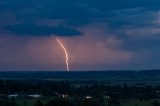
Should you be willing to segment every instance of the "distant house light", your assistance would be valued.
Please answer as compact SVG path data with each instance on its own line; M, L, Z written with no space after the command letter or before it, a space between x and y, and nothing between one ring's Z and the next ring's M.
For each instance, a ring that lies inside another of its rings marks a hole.
M108 96L104 96L105 99L110 99L110 97Z
M93 97L89 96L84 97L87 99L91 99Z
M43 95L35 94L31 94L33 95L28 95L28 97L35 98L41 98L42 96Z
M20 95L16 94L13 94L6 96L11 99L14 98L16 98Z
M59 97L66 98L68 98L68 95L64 94L60 94Z
M160 93L160 91L158 90L155 92Z

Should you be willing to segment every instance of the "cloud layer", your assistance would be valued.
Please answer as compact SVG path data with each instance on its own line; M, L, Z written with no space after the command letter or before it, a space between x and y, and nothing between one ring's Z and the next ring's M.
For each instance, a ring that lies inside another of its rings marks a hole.
M39 37L48 37L52 35L55 36L64 37L66 41L71 41L68 44L69 51L73 51L73 55L80 56L81 63L85 63L96 64L93 61L99 60L99 63L114 66L122 66L124 68L160 68L160 55L159 57L160 49L160 0L38 0L40 1L32 0L0 0L0 37L4 39L10 37L30 37L29 42L33 40L32 37L37 37L39 40ZM86 55L91 54L92 52L92 57L86 57ZM88 58L82 61L83 58ZM82 36L75 36L77 35L84 35ZM123 59L119 57L122 55ZM95 53L94 50L98 50ZM85 51L83 53L79 51ZM117 56L117 59L113 58ZM109 58L110 62L107 62ZM121 61L118 63L115 61Z
M82 35L82 32L79 32L79 31L72 28L61 26L52 27L46 26L40 26L32 24L18 24L9 26L5 27L12 33L20 36L49 36L53 35L58 36L71 36L78 35Z

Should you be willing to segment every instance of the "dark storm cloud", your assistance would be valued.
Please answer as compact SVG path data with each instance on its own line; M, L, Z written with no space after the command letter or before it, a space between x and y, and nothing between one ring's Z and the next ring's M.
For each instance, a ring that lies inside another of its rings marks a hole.
M121 50L130 51L134 52L148 50L155 50L159 49L160 42L159 44L160 40L160 39L150 38L138 38L140 39L134 38L125 38L127 39L123 39L123 44Z
M114 22L114 19L110 19L114 16L118 18L117 14L112 12L116 10L142 8L147 9L144 11L155 11L159 9L160 0L157 0L117 0L70 0L38 0L40 1L32 0L16 0L12 1L8 0L1 0L0 5L0 11L10 11L14 13L17 17L20 20L31 21L38 19L45 19L43 18L52 19L66 19L68 23L68 24L77 25L84 25L90 23L94 21L101 21L105 20L108 22L113 22L113 24L111 23L113 25L117 23L122 24L121 19L123 17L119 17L120 21L118 22ZM119 13L129 15L127 14L126 14L124 10Z
M46 25L46 26L29 25L17 25L8 27L9 30L15 34L43 36L42 35L56 34L63 35L77 35L82 34L75 29L71 29L69 28L82 27L95 23L96 24L100 23L104 23L108 25L107 29L110 34L111 35L122 41L122 50L138 50L158 45L157 37L148 38L142 37L136 37L138 36L149 35L150 37L156 35L153 33L142 33L139 35L139 32L135 33L131 32L129 36L127 33L128 27L134 29L135 27L140 28L146 26L150 26L152 30L155 27L153 23L155 19L155 13L160 10L160 0L13 0L15 1L9 0L0 0L0 11L3 12L7 11L11 12L15 15L17 20L24 22L36 23L34 21L46 19L47 20L65 20L61 24L67 27L61 28L57 27L52 28ZM106 34L106 37L111 37ZM145 44L149 41L150 43Z
M158 51L160 47L160 35L159 37L160 33L159 26L149 25L146 27L146 25L144 26L139 26L141 27L136 26L132 27L121 28L113 31L113 30L109 33L111 33L115 34L107 37L109 38L113 36L118 40L118 42L120 42L120 45L119 44L119 43L118 43L116 44L110 44L106 43L106 47L111 49L125 51L132 52L136 52L140 51L149 50L153 52L154 51Z
M101 37L105 39L100 40L100 44L104 45L93 48L98 51L96 52L102 53L101 48L105 50L109 49L112 51L132 54L136 57L133 57L137 65L137 60L141 64L154 66L154 64L160 63L159 57L160 49L160 30L159 32L160 24L160 17L158 21L158 17L160 16L160 0L0 0L0 36L3 35L8 31L15 35L20 36L47 36L51 35L68 36L81 35L85 32L86 38L86 40L84 35L84 42L88 42L88 38L94 44L99 44L99 38ZM102 34L101 32L95 33L94 34L96 28L105 33ZM87 48L86 51L92 52L91 48ZM97 59L101 58L101 54ZM88 43L85 44L84 47L87 45ZM131 66L135 66L132 63ZM88 34L87 32L92 31ZM79 32L83 30L84 32ZM95 29L92 29L93 26ZM111 39L111 41L107 40ZM83 48L83 46L79 46ZM121 56L121 54L117 54ZM73 38L76 41L77 40Z
M23 23L25 24L19 24L8 26L5 28L8 30L12 33L16 35L23 36L23 35L34 36L48 36L52 35L63 36L71 36L78 35L82 35L82 32L79 32L79 31L72 28L62 26L58 26L54 27L56 26L51 27L47 26L40 26L33 24L27 24Z

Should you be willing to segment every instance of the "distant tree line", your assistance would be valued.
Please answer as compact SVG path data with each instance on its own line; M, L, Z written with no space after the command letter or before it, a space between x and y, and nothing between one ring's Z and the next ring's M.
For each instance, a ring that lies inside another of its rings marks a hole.
M40 94L44 96L44 97L51 96L55 97L55 99L51 100L46 103L41 102L43 101L38 100L35 102L35 106L117 106L121 105L120 101L118 100L124 99L128 99L126 100L133 99L137 99L141 101L147 101L151 99L159 99L160 97L160 86L140 85L134 86L136 85L130 85L130 86L125 83L122 85L112 85L112 86L105 82L91 81L89 81L85 82L85 81L74 83L71 81L67 81L63 80L63 81L42 80L28 80L0 80L0 94L6 95L15 93L20 94ZM18 106L18 104L13 100L6 99L0 95L0 106ZM58 97L59 94L65 94L70 96L67 98ZM158 101L154 101L152 106L160 106ZM85 96L91 96L92 98L93 99L87 98L85 98Z
M82 97L88 95L95 97L101 97L105 95L106 95L112 98L125 99L125 98L129 99L130 98L134 98L144 100L156 98L160 98L160 86L141 85L135 86L134 85L130 86L124 83L123 85L115 85L111 86L105 83L106 82L101 82L91 81L91 83L79 82L75 84L74 82L74 84L69 81L50 81L42 80L34 81L20 80L22 81L16 80L0 80L0 93L3 94L11 94L15 93L24 94L22 93L29 94L41 94L44 96L53 96L57 94L57 93L62 94L66 94L72 96Z

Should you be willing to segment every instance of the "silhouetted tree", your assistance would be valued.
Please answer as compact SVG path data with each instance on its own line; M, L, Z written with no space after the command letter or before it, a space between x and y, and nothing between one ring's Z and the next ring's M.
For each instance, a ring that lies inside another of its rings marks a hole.
M86 100L84 100L80 103L77 103L81 105L79 106L102 106L104 104L102 103L98 100L90 99Z
M120 106L120 104L119 100L114 98L115 99L110 99L108 103L109 106Z
M37 100L34 106L44 106L42 102L39 100Z
M20 106L14 101L1 100L0 102L0 106Z
M48 102L45 106L73 106L73 104L70 100L61 98L58 98L54 99Z
M159 101L155 100L154 100L152 104L154 106L160 106L160 105Z

